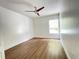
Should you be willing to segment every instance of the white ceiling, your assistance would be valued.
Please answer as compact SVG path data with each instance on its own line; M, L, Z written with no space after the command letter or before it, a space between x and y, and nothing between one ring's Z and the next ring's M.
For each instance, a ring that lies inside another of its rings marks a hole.
M51 15L59 12L61 7L60 4L61 0L0 0L0 6L7 8L11 10L25 15L31 17L40 17L38 16L34 13L24 12L27 10L34 10L34 6L37 6L39 8L43 6L46 7L41 11L40 12L41 16Z

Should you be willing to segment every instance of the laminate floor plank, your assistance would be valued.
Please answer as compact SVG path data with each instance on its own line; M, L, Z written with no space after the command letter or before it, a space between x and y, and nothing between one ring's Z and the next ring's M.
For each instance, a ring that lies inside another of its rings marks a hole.
M6 59L68 59L64 50L59 40L53 39L32 39L28 41L27 41L16 46L5 51L5 53Z

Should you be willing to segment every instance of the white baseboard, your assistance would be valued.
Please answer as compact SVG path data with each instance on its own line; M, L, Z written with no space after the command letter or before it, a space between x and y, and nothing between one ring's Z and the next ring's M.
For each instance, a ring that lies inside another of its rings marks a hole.
M64 44L61 38L60 41L63 47L68 59L71 59L67 50L67 49Z

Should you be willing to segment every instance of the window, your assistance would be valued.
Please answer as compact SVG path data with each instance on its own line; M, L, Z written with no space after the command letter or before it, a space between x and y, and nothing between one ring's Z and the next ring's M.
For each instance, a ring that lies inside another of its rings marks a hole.
M58 19L52 19L54 20L49 20L49 33L51 34L60 32L58 30Z

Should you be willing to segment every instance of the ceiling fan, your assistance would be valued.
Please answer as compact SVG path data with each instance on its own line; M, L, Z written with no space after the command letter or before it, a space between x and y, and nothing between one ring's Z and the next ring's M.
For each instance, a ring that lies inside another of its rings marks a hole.
M43 6L37 9L37 7L35 6L33 11L24 11L27 12L33 12L39 16L40 16L39 11L40 11L46 7Z

